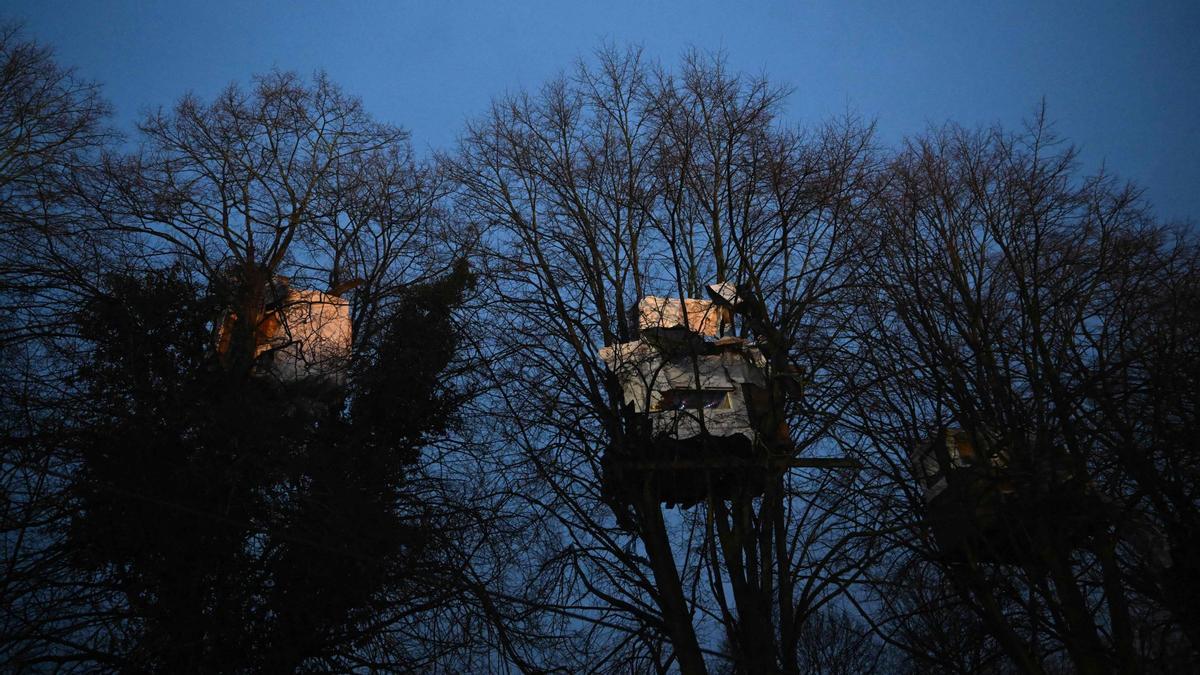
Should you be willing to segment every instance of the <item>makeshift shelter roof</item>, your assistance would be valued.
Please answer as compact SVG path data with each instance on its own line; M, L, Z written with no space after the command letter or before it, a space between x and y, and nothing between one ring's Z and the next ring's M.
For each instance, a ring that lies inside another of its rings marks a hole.
M720 334L722 323L729 326L732 322L731 312L727 308L719 307L711 301L688 298L669 298L654 296L647 296L638 301L638 325L640 330L667 329L685 329L700 335L714 337Z

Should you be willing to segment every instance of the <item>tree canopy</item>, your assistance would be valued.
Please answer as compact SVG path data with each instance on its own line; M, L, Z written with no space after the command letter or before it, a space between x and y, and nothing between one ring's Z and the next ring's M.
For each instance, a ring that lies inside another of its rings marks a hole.
M0 35L0 297L10 310L0 320L0 494L0 657L14 668L146 672L430 671L613 672L1185 672L1200 648L1200 574L1196 400L1200 385L1200 252L1193 228L1159 222L1137 188L1103 172L1088 175L1041 107L1022 130L935 126L890 149L855 115L797 127L785 115L789 89L730 70L722 58L696 50L671 69L632 49L606 48L535 91L504 95L466 125L457 148L417 158L403 128L377 120L324 74L265 73L205 100L189 95L141 120L133 144L118 146L98 87L55 64L50 52L10 28ZM614 360L637 346L658 354L689 382L634 406ZM646 324L646 297L713 308L714 334ZM738 400L751 410L743 448L707 434L705 411ZM700 440L690 445L654 426L667 413L698 418ZM662 486L686 486L695 497L672 509ZM723 376L700 371L723 358ZM707 376L721 396L702 397Z

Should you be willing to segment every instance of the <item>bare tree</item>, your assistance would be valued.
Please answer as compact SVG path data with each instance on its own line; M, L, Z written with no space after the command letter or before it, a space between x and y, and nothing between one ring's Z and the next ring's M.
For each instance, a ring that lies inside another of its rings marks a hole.
M18 26L0 26L0 229L5 245L0 258L0 283L12 312L7 314L0 335L6 343L32 335L33 324L53 321L61 294L89 281L70 276L88 271L77 262L91 252L86 247L93 242L81 236L95 220L87 210L84 189L98 155L115 136L105 124L109 109L99 95L98 87L55 63L49 48L23 38Z
M1112 393L1140 387L1153 399L1158 385L1127 369L1172 340L1160 326L1133 352L1128 341L1131 317L1152 308L1178 307L1176 295L1154 298L1169 288L1187 288L1194 248L1151 222L1135 191L1104 176L1077 180L1073 152L1058 145L1041 115L1023 135L948 127L912 141L891 166L871 228L879 244L868 252L874 262L864 284L853 355L863 367L851 376L862 388L845 423L861 440L875 480L888 487L872 494L879 510L889 515L896 564L934 565L1022 672L1045 672L1061 653L1081 672L1133 671L1140 667L1138 649L1156 638L1139 624L1146 604L1170 603L1163 594L1144 595L1131 584L1138 569L1155 568L1167 577L1189 564L1186 558L1135 563L1128 555L1153 556L1160 524L1146 513L1147 500L1159 500L1165 518L1187 520L1196 502L1162 501L1171 489L1152 478L1135 488L1124 461L1144 462L1158 450L1181 458L1168 444L1155 449L1113 438L1110 425L1175 431L1195 424L1194 413L1179 411L1167 422L1151 413L1166 401L1119 413ZM935 476L913 460L948 437L959 446L954 459L940 455ZM1179 353L1179 366L1189 369L1195 361Z
M41 342L67 370L48 375L45 355L9 390L37 429L15 429L5 437L6 464L15 478L4 485L26 518L7 550L14 599L6 616L6 651L15 663L173 670L251 664L268 669L420 666L479 639L455 619L482 611L449 571L462 564L455 536L477 538L484 527L417 457L458 425L455 410L473 394L458 352L461 307L472 277L463 252L471 237L454 228L441 206L445 190L437 172L414 161L402 130L373 121L358 102L320 75L310 82L288 73L258 77L249 93L233 85L208 104L187 96L170 112L153 113L140 125L140 149L130 155L72 157L80 166L55 168L79 188L73 205L93 228L46 234L48 252L89 244L94 230L109 247L91 258L36 254L30 268L91 283L72 287L74 306L44 312L61 330ZM314 378L302 364L287 373L270 364L286 355L312 357L302 323L339 321L349 301L354 327L332 327L337 348L353 343L354 355ZM48 213L58 205L41 194L29 197ZM28 386L39 376L46 395L31 398ZM46 294L56 288L39 279L29 287Z
M1041 113L1023 132L935 128L886 157L865 123L850 115L806 130L780 122L788 90L729 70L721 57L691 52L674 71L648 63L638 50L607 49L536 91L503 97L466 129L457 152L427 163L414 158L403 129L379 122L326 77L273 72L204 101L190 95L142 120L136 152L114 152L98 93L9 28L0 34L0 296L12 310L0 320L3 497L0 654L25 667L171 669L231 667L646 672L1129 672L1185 669L1200 643L1195 392L1200 391L1200 251L1193 233L1157 224L1136 189L1105 175L1084 177ZM632 404L611 355L643 340L648 299L711 310L719 325L709 341L695 333L674 346L699 382L702 350L738 344L760 378L745 449L711 443L689 457ZM282 376L306 341L288 313L305 310L311 322L349 315L337 377Z
M677 75L647 67L638 52L602 51L596 64L549 83L536 95L524 94L496 101L489 115L471 126L452 168L462 187L458 203L463 215L488 228L488 278L501 330L489 346L503 388L495 400L507 472L546 539L526 565L556 583L536 603L542 611L568 616L589 627L580 637L595 658L597 642L608 645L593 665L608 669L632 644L661 670L674 663L684 672L703 672L720 634L727 637L741 666L755 672L781 667L794 672L799 625L850 583L842 557L834 482L784 468L772 469L766 498L749 487L735 496L713 497L692 511L667 511L648 481L605 485L605 456L633 443L619 386L597 356L601 347L631 340L638 327L630 312L645 295L698 296L706 284L722 281L741 283L757 301L743 330L772 345L772 368L810 373L810 394L788 410L796 454L819 446L842 396L822 375L828 358L836 358L830 320L847 312L837 306L851 272L850 226L864 207L872 154L868 132L852 121L806 134L776 128L775 119L783 94L766 83L728 74L720 60L691 55ZM809 499L825 487L824 501Z
M18 26L0 26L0 301L6 307L0 322L0 360L5 364L0 377L0 560L0 654L15 659L38 647L29 638L44 616L44 608L70 593L45 583L45 528L63 514L60 500L62 461L44 440L62 429L53 407L64 366L60 337L70 329L69 313L98 281L97 266L89 264L105 246L94 230L95 221L87 207L86 190L99 154L115 136L105 125L108 107L101 99L96 86L55 63L50 49L24 38Z

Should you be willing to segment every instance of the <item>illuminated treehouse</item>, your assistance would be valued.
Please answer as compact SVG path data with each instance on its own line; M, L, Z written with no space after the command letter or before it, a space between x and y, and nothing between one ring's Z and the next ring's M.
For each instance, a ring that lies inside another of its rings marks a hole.
M841 459L797 459L786 421L786 402L802 394L802 373L786 364L782 354L771 360L756 341L732 335L736 315L747 324L755 323L745 301L731 283L709 286L710 299L644 297L636 305L638 340L603 347L599 354L619 389L623 436L612 441L602 461L605 495L622 503L643 497L645 490L665 504L690 506L711 496L723 499L762 493L771 474L792 466L851 467L857 464Z
M328 293L312 290L292 288L286 278L276 277L265 289L263 307L251 321L255 375L287 384L301 383L334 388L344 387L352 340L352 332L349 302L337 294L350 286L345 285ZM236 312L229 310L218 328L217 348L218 356L225 360L230 354L238 316Z

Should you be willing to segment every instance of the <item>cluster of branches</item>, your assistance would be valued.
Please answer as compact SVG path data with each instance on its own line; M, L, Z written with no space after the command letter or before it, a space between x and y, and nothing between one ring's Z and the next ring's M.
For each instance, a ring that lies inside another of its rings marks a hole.
M527 550L542 608L569 619L594 666L617 669L765 672L844 668L1108 672L1182 668L1195 656L1193 520L1196 514L1195 461L1188 440L1195 432L1197 246L1190 231L1156 224L1136 190L1105 175L1080 177L1073 150L1058 141L1041 113L1022 132L936 128L890 153L876 146L870 126L851 118L800 131L777 122L785 90L727 71L721 59L692 53L675 72L646 64L638 52L609 50L536 92L499 99L468 131L451 165L459 212L487 228L484 277L501 330L486 343L501 394L490 402L502 428L495 439L514 498L541 515L542 545ZM754 300L741 329L764 344L772 368L807 373L804 398L786 404L796 454L851 453L865 464L861 473L780 471L760 490L709 499L692 510L665 513L654 495L635 484L617 504L604 491L603 457L627 435L621 389L596 356L599 347L633 339L629 310L644 295L704 297L704 284L732 280ZM1014 506L997 526L960 507L974 536L963 551L936 536L912 452L950 427L1004 453ZM836 656L811 648L817 634L824 645L847 644ZM1002 559L995 549L1017 548L1015 559Z
M729 280L752 290L777 359L800 353L809 372L822 373L841 359L836 328L850 281L865 262L853 246L878 160L870 145L870 130L846 119L809 133L781 128L775 123L785 90L727 73L722 62L694 53L677 74L651 67L635 52L605 51L597 64L547 84L540 93L497 100L490 114L470 126L459 154L449 160L461 214L487 227L484 278L504 328L486 346L503 391L492 412L510 423L495 440L506 452L505 476L520 480L518 498L542 516L544 545L525 566L554 584L543 590L543 605L574 620L596 666L701 670L725 637L735 659L756 670L777 663L796 671L802 624L844 589L855 567L835 540L851 535L830 518L836 503L821 488L838 477L781 474L762 502L718 500L695 511L664 514L654 494L616 505L602 495L601 456L622 434L622 394L596 355L600 347L632 339L629 311L645 295L702 297L705 284ZM818 453L829 440L830 413L843 405L844 393L834 378L819 377L789 418L798 448Z
M0 206L4 232L0 287L3 297L2 470L0 659L13 668L187 672L334 670L368 667L415 669L455 654L492 656L470 625L481 610L472 583L457 573L472 557L482 523L478 509L464 510L465 489L437 477L422 456L462 426L461 407L474 388L462 347L464 313L475 281L464 256L472 234L452 224L440 206L449 187L436 170L413 159L404 130L375 121L326 77L271 73L204 102L189 96L140 122L135 151L120 150L95 87L54 63L49 53L8 28L0 37ZM342 295L350 304L354 339L347 384L270 377L269 361L286 343L264 350L259 336L288 287Z
M1082 672L1181 670L1196 656L1196 564L1193 546L1197 502L1195 453L1197 361L1197 249L1194 233L1155 224L1135 189L1103 174L1079 179L1073 149L1060 145L1041 115L1020 134L948 127L911 142L891 161L877 211L868 226L877 245L865 251L874 262L864 275L851 332L860 367L850 376L859 393L843 423L886 488L872 498L895 527L874 595L885 611L880 629L913 647L911 632L946 603L972 619L1014 669L1035 673L1066 667ZM1002 447L1015 506L999 523L983 523L967 512L967 527L990 535L967 543L964 561L936 566L935 589L913 581L913 563L944 558L924 525L916 483L909 481L906 455L936 428L964 428L983 450L977 462L991 462ZM927 659L950 659L946 646L928 645ZM986 564L1004 556L1006 565Z
M1041 115L1020 133L941 127L886 152L853 116L804 130L780 122L786 90L727 70L721 58L691 53L675 71L649 64L637 50L607 50L535 92L500 98L466 129L458 148L427 164L413 158L404 130L377 122L327 78L271 73L205 102L190 96L140 122L135 152L118 150L97 91L10 29L0 36L0 292L8 309L2 320L0 654L19 667L143 670L415 669L702 672L1115 671L1184 668L1200 645L1195 395L1200 380L1200 252L1191 233L1157 224L1135 190L1105 175L1084 177ZM781 401L795 457L852 454L862 471L773 468L767 478L683 510L666 510L646 482L614 492L604 481L604 453L631 447L622 391L597 351L637 335L631 311L642 296L703 297L705 285L728 280L745 291L738 331L762 345L770 373L805 373L804 395ZM270 380L256 339L279 279L349 299L354 336L348 383L334 387ZM976 440L981 465L1003 457L1014 505L997 523L962 506L968 535L954 550L929 527L936 515L910 453L950 427Z

